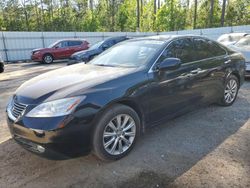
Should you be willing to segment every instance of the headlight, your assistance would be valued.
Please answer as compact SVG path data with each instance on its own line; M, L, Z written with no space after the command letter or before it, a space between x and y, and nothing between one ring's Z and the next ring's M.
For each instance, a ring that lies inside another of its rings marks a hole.
M32 54L37 54L41 52L39 51L37 51Z
M86 98L86 96L82 96L80 97L74 97L56 100L40 104L29 112L26 116L27 117L51 117L64 116L69 114L74 111L77 106L80 102Z

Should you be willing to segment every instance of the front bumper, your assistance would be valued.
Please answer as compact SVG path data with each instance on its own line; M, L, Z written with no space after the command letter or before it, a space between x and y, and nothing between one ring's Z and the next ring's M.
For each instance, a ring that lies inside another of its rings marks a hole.
M246 64L245 77L250 77L250 62L247 62Z
M65 159L80 156L89 153L91 149L91 124L80 124L73 120L73 121L66 125L66 127L60 129L48 131L43 130L39 130L28 128L20 124L14 122L9 118L7 118L7 122L12 136L15 141L23 147L28 150L43 157L51 159Z
M70 58L67 64L67 65L71 65L76 64L82 62L79 60L71 59Z
M42 55L40 54L32 54L31 56L31 60L34 61L41 62L42 60Z

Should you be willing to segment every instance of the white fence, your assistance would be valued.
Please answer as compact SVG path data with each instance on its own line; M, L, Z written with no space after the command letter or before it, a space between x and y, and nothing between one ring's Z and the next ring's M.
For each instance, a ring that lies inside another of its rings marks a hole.
M50 44L60 39L71 38L83 38L92 44L98 41L100 41L108 37L118 36L127 35L125 36L137 37L155 35L159 35L176 34L180 35L185 34L201 35L216 40L220 35L225 33L240 32L245 32L250 33L250 24L245 26L236 26L232 27L212 28L205 29L187 30L168 32L159 32L161 33L153 32L145 32L147 33L141 32L0 32L0 54L5 61L10 61L29 60L30 58L32 48L33 49L46 47Z

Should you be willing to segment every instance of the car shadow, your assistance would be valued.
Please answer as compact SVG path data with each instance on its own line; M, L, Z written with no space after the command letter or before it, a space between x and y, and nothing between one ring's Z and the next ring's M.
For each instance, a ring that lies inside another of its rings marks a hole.
M35 155L25 150L18 145L11 139L6 140L0 144L0 158L1 180L0 187L8 187L11 185L15 187L25 186L30 187L42 187L46 185L49 187L167 187L172 182L190 169L219 146L227 139L238 131L249 119L250 110L248 101L242 92L235 103L230 107L220 107L213 105L199 109L150 129L139 139L135 147L129 155L119 161L111 162L103 162L99 160L91 154L87 156L63 161L58 161L48 160Z
M38 62L32 62L34 61L23 63L22 62L22 67L26 67L39 66L50 66L63 64L67 65L68 61L69 60L58 60L54 61L54 62L50 64L46 64Z

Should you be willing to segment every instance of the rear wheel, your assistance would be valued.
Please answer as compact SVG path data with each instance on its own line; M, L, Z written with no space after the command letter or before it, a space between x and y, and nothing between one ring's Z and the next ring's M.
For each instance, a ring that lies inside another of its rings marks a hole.
M1 61L0 63L0 73L4 72L4 65L1 65Z
M45 54L43 57L43 63L48 64L54 63L53 62L53 56L50 54Z
M139 135L140 129L139 130L140 124L140 120L136 112L131 108L127 106L123 105L119 105L117 104L106 110L102 115L97 124L94 132L93 141L93 150L96 156L103 160L117 160L123 157L129 153L133 147Z
M236 99L238 93L239 87L239 81L237 77L233 75L230 75L226 81L225 84L224 90L224 94L219 104L225 106L229 106L233 104Z
M94 55L90 57L88 61L90 61L95 58L96 55Z

